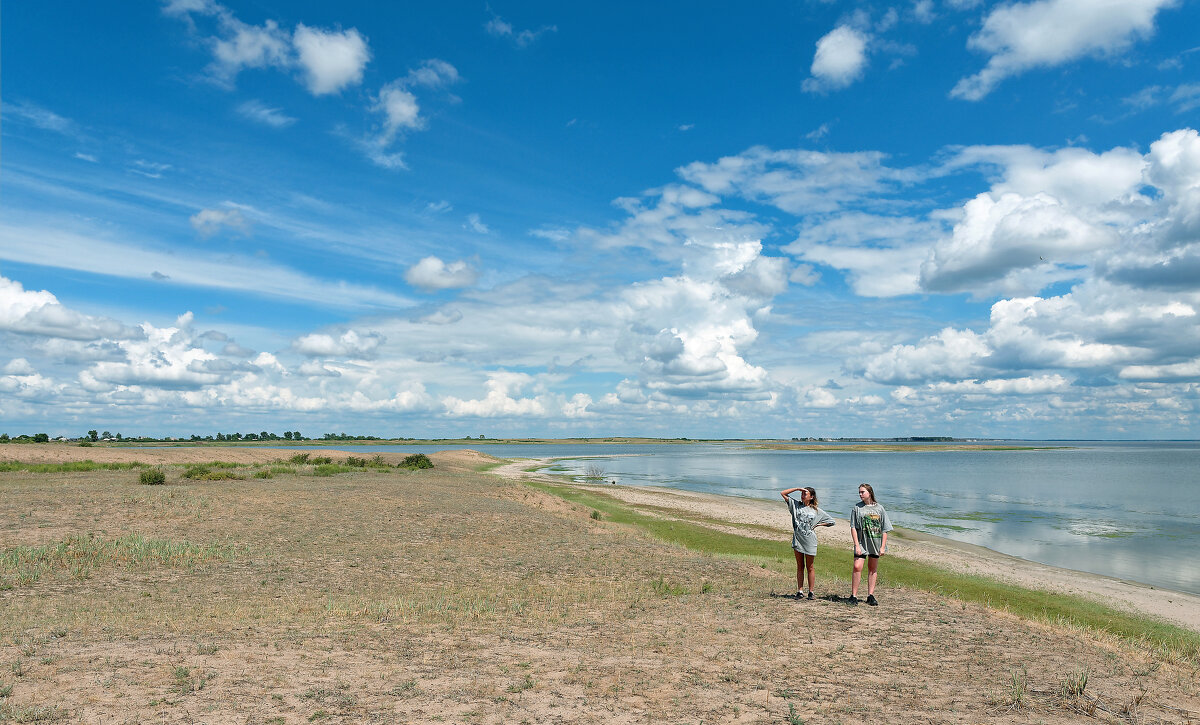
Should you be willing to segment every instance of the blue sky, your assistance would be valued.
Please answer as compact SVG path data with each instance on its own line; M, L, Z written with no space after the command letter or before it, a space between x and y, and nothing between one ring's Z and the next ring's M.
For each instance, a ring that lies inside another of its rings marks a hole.
M0 232L0 431L78 435L91 427L147 435L290 430L398 435L635 435L721 437L948 435L1040 438L1194 438L1200 436L1200 48L1197 3L1142 0L688 3L342 3L169 1L119 4L22 3L6 5L0 47L3 96Z

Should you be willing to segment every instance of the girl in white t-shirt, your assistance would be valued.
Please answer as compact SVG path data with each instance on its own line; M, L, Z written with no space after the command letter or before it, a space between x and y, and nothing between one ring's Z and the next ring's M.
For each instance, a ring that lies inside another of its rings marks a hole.
M788 504L793 526L793 546L797 567L797 598L803 598L804 575L807 571L808 585L807 599L814 599L813 589L815 583L814 566L817 547L816 526L834 526L835 520L819 508L815 489L811 487L797 487L782 491L781 495Z

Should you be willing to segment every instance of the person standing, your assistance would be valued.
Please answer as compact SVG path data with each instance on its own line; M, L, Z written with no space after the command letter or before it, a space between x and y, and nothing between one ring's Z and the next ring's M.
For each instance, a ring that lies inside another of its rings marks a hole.
M877 502L871 485L864 483L857 488L860 500L851 511L850 520L852 539L854 546L854 557L852 575L852 594L848 601L852 605L857 605L859 601L857 598L864 561L868 565L867 604L875 607L879 604L874 594L876 584L879 558L886 553L887 535L892 529L886 512L882 506Z
M817 547L816 526L831 526L835 524L834 519L818 507L818 502L815 489L811 487L797 487L782 491L781 495L787 503L792 520L793 530L792 546L795 554L797 569L797 600L804 597L804 576L807 571L808 587L807 599L814 599L813 591L815 584L814 564Z

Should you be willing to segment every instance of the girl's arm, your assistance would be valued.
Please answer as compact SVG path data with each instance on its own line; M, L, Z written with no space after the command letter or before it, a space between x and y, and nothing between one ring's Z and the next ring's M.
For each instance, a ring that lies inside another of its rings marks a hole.
M882 533L882 537L880 551L880 557L887 553L886 552L887 541L888 535L886 531Z
M790 488L785 490L781 492L781 496L785 499L787 499L789 494L793 492L801 490L804 487L796 487Z
M857 531L852 525L851 527L852 540L854 545L854 552L855 556L859 556L862 551L859 542Z

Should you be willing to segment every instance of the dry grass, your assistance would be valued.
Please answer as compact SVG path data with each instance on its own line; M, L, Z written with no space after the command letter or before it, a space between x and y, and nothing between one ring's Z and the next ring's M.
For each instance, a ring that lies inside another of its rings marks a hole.
M435 470L362 470L322 477L277 465L272 479L193 480L168 465L167 486L141 487L135 470L0 474L0 552L49 550L74 536L112 543L133 536L218 553L181 562L165 557L97 557L81 577L68 566L48 566L33 580L0 593L0 721L275 723L338 722L859 722L1185 722L1200 710L1195 664L1165 661L1077 631L1032 624L987 609L885 584L878 609L774 596L791 588L795 572L766 559L705 556L653 540L638 530L591 517L592 510L475 470L486 458L435 454Z

